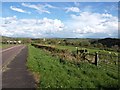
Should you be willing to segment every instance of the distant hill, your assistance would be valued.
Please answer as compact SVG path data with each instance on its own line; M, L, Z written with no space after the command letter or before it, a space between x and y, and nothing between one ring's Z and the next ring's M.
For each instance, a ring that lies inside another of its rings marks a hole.
M100 39L90 42L93 44L98 43L102 43L102 44L107 46L108 47L115 46L113 45L118 45L120 48L120 39L114 38L106 38L104 39Z
M6 40L11 39L9 40L13 39L11 37L1 36L2 40Z
M103 43L101 44L108 46L106 47L111 47L115 45L118 45L120 48L120 39L114 38L106 38L102 39L94 38L46 38L49 39L61 40L74 41L79 41L77 42L81 41L79 42L88 41L92 44L94 44ZM44 38L35 38L37 39L33 38L35 39L31 38L15 38L3 36L2 37L3 42L5 39L5 41L8 40L20 40L24 42L30 42L32 39L32 41L42 39Z

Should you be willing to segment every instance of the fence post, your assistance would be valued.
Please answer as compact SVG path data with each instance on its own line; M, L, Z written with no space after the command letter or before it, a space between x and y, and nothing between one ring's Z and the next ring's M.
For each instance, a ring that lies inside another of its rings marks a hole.
M77 54L76 55L77 61L78 59L78 47L76 47Z
M98 56L98 52L96 52L95 55L95 65L98 66L98 58L99 60Z

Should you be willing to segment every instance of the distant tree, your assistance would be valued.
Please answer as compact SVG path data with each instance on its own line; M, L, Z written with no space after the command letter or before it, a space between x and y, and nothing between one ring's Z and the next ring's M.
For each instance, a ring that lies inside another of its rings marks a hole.
M98 43L97 46L99 48L103 49L103 44L102 43Z
M81 44L81 46L86 47L88 47L92 44L88 41L82 41ZM79 42L79 44L80 44L80 43Z
M113 47L112 45L112 49L116 51L120 50L119 49L119 46L118 45L114 45Z
M29 37L27 40L27 43L31 43L32 41Z
M64 45L68 45L68 41L65 39L64 38L63 43Z
M94 47L97 47L97 44L93 44Z

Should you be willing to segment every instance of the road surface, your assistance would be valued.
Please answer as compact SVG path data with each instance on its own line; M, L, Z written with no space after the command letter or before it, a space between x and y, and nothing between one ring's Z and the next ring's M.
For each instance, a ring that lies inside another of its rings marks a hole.
M2 67L6 67L4 66L6 65L12 60L13 60L14 57L19 53L22 48L24 48L24 46L22 45L18 45L16 46L15 46L5 49L1 51L0 52L1 54L2 52Z
M2 53L2 66L3 70L2 75L2 88L35 88L35 81L32 75L27 69L26 65L27 55L28 51L26 46L22 45L18 45L20 46L16 46L3 50Z

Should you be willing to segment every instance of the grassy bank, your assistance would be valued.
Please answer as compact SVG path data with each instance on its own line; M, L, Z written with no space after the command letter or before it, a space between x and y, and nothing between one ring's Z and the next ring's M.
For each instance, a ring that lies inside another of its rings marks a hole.
M43 88L49 88L47 87L56 88L99 88L114 87L118 87L118 73L116 72L111 72L108 67L107 71L103 69L105 68L103 67L97 67L94 65L87 63L81 63L76 65L68 62L60 62L60 59L55 57L53 57L49 54L42 50L29 45L28 48L29 48L29 52L27 64L28 68L33 72L38 74L37 80L39 80L38 83L38 87Z

